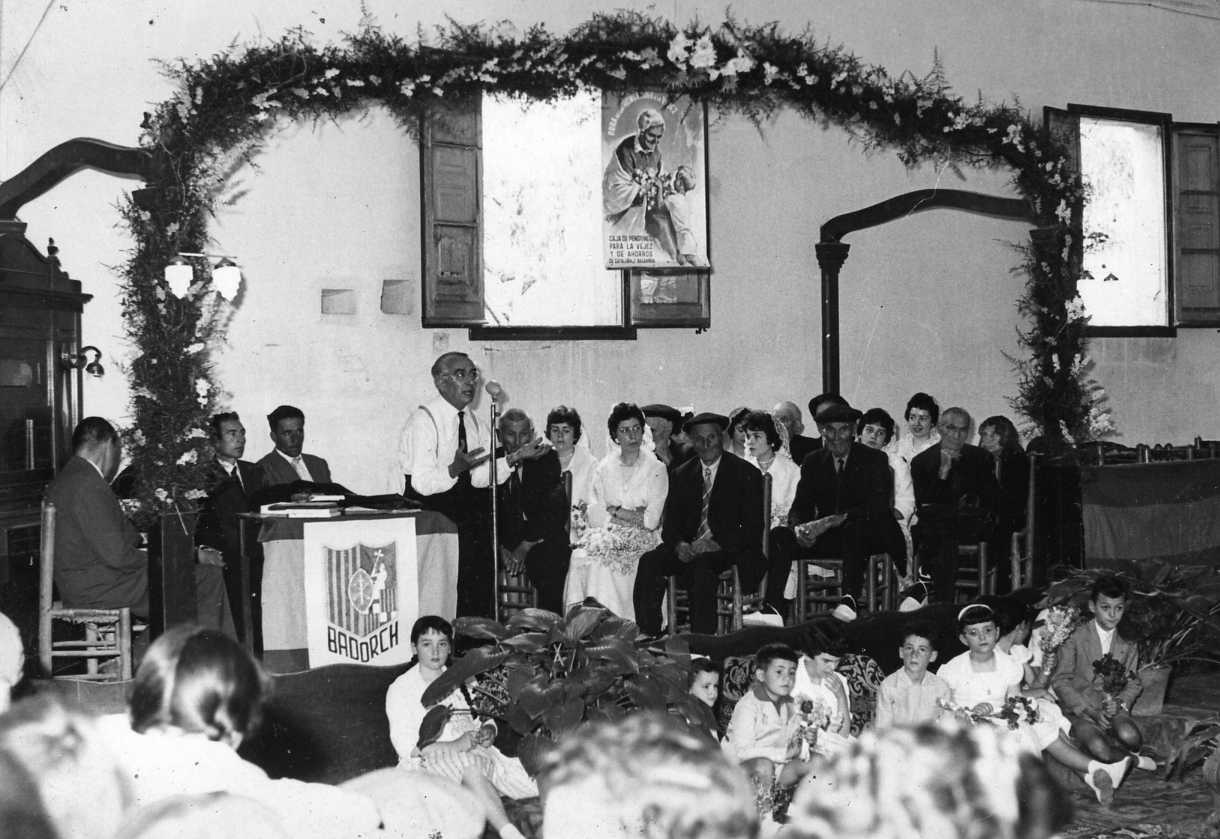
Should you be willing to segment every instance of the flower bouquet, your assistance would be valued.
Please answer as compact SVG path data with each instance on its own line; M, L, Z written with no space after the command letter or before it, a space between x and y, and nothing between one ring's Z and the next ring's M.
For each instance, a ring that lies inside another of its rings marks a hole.
M1095 680L1100 679L1100 688L1109 699L1116 699L1125 689L1135 673L1126 669L1123 664L1109 653L1105 653L1100 659L1093 661L1092 666Z
M570 519L570 545L575 546L580 544L589 527L588 506L586 501L582 500L571 506Z
M833 710L824 699L801 694L794 697L795 708L799 723L797 736L800 742L800 751L798 756L800 760L809 760L813 752L828 754L832 751L837 750L835 744L829 742L831 736L828 730Z
M1054 605L1047 609L1039 637L1039 647L1042 653L1041 672L1035 687L1044 687L1048 682L1056 667L1058 655L1058 651L1071 635L1080 622L1080 611L1076 606L1068 604Z
M615 572L625 576L635 574L639 556L657 545L657 534L653 531L611 521L603 527L587 529L578 544L591 558L595 558Z

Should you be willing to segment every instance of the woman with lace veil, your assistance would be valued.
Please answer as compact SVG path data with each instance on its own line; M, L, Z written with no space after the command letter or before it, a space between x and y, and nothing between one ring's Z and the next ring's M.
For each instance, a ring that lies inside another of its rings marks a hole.
M591 597L622 617L634 621L633 591L640 555L660 543L659 527L668 489L668 474L664 464L651 454L643 412L633 403L617 403L612 410L607 425L612 444L608 453L594 469L589 507L589 526L574 548L565 589L565 603L571 604Z

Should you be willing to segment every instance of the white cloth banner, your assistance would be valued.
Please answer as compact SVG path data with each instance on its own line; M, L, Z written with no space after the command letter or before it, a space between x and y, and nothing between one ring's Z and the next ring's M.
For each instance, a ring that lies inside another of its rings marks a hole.
M306 634L310 668L333 663L356 663L382 666L407 662L411 657L409 632L418 615L419 603L415 521L413 517L376 520L309 522L304 525L304 577Z

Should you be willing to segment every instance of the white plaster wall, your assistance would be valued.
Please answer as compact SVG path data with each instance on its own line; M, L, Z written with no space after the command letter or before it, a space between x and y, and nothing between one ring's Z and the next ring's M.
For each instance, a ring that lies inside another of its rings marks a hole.
M308 448L330 458L337 479L366 492L398 488L394 452L404 415L432 392L426 369L439 348L466 348L509 389L513 403L538 416L561 400L583 411L595 452L604 449L603 420L608 404L620 398L721 409L808 397L820 389L818 271L812 251L818 226L828 218L906 191L936 184L1005 194L1007 173L907 172L888 152L866 157L842 132L783 113L760 132L739 117L718 120L710 131L713 329L700 336L689 330L641 331L638 342L497 343L470 348L464 330L421 330L417 313L392 317L377 308L382 279L419 279L418 155L413 145L379 112L335 125L287 125L245 180L251 191L214 225L218 249L238 254L246 273L246 291L217 359L217 371L252 433L248 457L266 451L261 415L280 402L296 403L308 413ZM736 18L753 23L776 20L792 32L805 28L891 70L926 74L937 47L955 89L994 101L1017 98L1029 110L1073 102L1171 112L1180 121L1220 119L1217 87L1199 80L1220 78L1220 22L1144 7L1061 0L978 3L971 0L825 0L817 4L749 0L733 5ZM898 415L908 394L922 388L981 417L1005 411L1014 380L1003 353L1016 351L1014 300L1022 288L1009 243L1024 239L1025 226L942 211L853 235L841 293L843 393L859 406L882 405ZM57 142L79 135L135 144L142 111L171 92L152 61L207 55L263 33L273 36L299 24L325 42L357 27L359 3L256 0L241 4L140 0L69 2L55 4L0 97L0 177L12 174ZM1107 339L1092 346L1125 441L1220 437L1213 418L1220 347L1212 330L1184 330L1174 339ZM129 244L113 206L130 184L96 173L81 173L22 210L32 241L55 235L66 268L96 297L86 310L84 338L106 349L106 364L116 374L128 354L112 270ZM558 33L588 18L597 3L518 0L449 2L431 7L373 0L367 4L381 26L406 36L442 20L545 22ZM0 79L6 74L36 25L44 3L0 0ZM122 419L129 398L121 375L86 383L87 410ZM615 3L683 21L721 19L723 3ZM321 315L321 288L354 288L358 299L355 315Z

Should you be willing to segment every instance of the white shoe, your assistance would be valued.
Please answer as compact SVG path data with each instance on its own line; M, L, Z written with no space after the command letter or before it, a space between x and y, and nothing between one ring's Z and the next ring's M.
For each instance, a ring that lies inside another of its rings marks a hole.
M1137 759L1136 768L1146 771L1154 771L1157 769L1158 765L1157 761L1151 756L1142 754L1135 755Z

